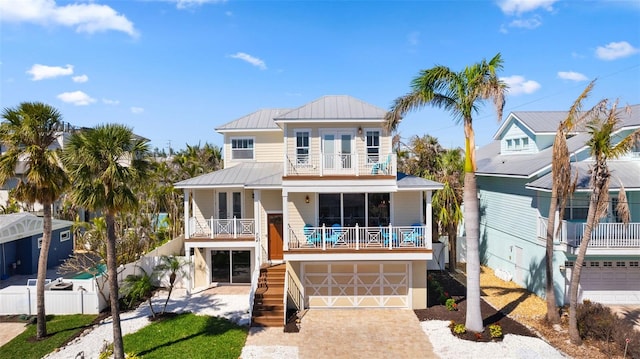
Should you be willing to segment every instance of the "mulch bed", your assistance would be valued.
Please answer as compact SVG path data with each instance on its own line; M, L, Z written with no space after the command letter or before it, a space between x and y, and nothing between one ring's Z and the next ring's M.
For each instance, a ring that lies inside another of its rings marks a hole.
M444 290L451 298L455 299L457 306L457 310L453 311L448 310L447 307L439 302L439 293L434 293L429 285L428 298L428 308L415 310L416 315L420 321L435 320L451 321L464 324L466 320L466 287L447 272L435 271L428 271L429 278L440 283ZM488 326L496 323L501 326L503 335L508 334L536 337L537 336L526 327L515 320L510 318L481 299L480 305L485 329L483 333L474 333L470 331L457 336L463 339L480 342L496 341L492 339L489 333Z

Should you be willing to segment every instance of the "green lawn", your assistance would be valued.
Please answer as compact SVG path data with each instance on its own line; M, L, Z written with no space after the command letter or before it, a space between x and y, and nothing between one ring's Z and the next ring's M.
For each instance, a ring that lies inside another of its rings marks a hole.
M226 358L237 359L240 355L247 336L247 328L232 323L225 319L216 317L198 316L190 314L183 314L148 325L137 332L124 336L125 353L134 353L147 359L160 358Z
M48 335L44 340L35 341L36 329L36 325L29 325L26 330L11 341L0 347L0 358L17 358L26 359L31 358L38 359L59 347L75 334L85 329L96 317L96 315L51 315L47 317L47 331Z

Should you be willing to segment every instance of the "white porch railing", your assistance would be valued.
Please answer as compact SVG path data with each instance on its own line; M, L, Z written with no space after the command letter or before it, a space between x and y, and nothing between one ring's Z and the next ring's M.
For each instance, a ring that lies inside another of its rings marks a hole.
M258 283L260 272L260 268L262 263L263 257L263 252L259 234L257 234L255 239L256 243L255 244L254 257L255 261L254 263L254 267L251 279L251 286L249 298L249 318L252 318L252 313L254 305L255 299L255 294L258 287Z
M622 223L599 223L592 231L589 243L589 247L609 248L640 248L640 223L630 223L626 225ZM579 246L582 240L583 234L586 228L586 223L575 223L575 231L576 235L573 241L569 241L570 245Z
M240 219L236 218L228 219L216 219L212 218L208 220L199 220L192 216L189 221L189 233L191 237L207 237L211 238L220 237L237 238L241 236L255 236L255 219Z
M627 226L622 223L600 223L592 230L589 248L636 248L640 247L640 223L629 223ZM563 220L560 237L556 236L555 241L567 244L576 247L580 245L586 226L586 222L574 223ZM546 238L546 234L548 219L543 217L539 217L537 232L539 238Z
M307 175L316 176L343 175L357 176L386 175L396 175L396 158L395 154L389 154L372 156L356 154L328 154L306 155L287 155L287 165L285 169L285 176Z
M558 243L559 242L563 243L567 243L567 237L568 233L567 228L567 221L563 220L562 219L560 233L554 233L554 242ZM537 232L539 238L546 239L547 234L548 222L548 218L542 217L538 217L538 221Z
M289 228L289 249L320 249L328 251L336 249L368 250L379 249L404 249L408 248L425 249L432 249L431 241L427 240L427 227L422 225L405 226L361 227L356 225L355 227L341 227L337 226L329 227L324 226L320 227Z

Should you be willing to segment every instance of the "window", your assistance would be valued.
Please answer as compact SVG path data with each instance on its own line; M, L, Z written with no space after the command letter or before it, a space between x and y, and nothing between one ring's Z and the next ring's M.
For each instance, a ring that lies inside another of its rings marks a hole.
M590 262L590 267L599 267L599 262Z
M231 139L232 159L254 159L254 140L251 138L237 138L237 139Z
M564 220L575 220L586 221L587 215L588 214L589 200L587 196L581 196L579 197L572 197L567 205L564 215Z
M522 148L524 149L528 149L529 145L529 141L528 141L529 139L525 137L526 138L522 138Z
M71 238L70 231L67 230L60 233L60 242L63 242L69 240Z
M519 137L521 138L516 138L506 139L506 148L507 150L516 151L528 150L529 148L529 138L527 137Z
M227 192L219 192L218 195L218 219L227 219Z
M612 267L612 262L610 261L604 261L603 264L604 267Z
M639 267L639 262L637 261L630 261L629 263L629 267Z
M232 201L233 201L232 205L233 211L233 217L238 218L242 218L242 211L241 198L242 200L241 192L233 192L232 197Z
M309 139L309 131L300 131L295 133L296 139L296 164L300 164L304 165L309 164L309 148L310 144Z
M380 131L366 131L366 144L367 158L369 163L375 163L379 162L380 148Z
M572 261L565 261L565 267L568 268L574 267L574 262Z
M506 141L507 145L507 149L511 150L512 148L513 150L513 141L511 139L507 139Z
M619 267L625 267L625 262L623 261L618 261L617 263L616 261L616 266Z

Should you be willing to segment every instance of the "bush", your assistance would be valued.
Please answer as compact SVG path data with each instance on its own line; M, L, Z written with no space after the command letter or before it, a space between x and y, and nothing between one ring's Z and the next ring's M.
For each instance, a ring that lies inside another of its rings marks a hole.
M500 325L501 324L496 323L488 326L491 338L501 338L503 335L502 329Z
M457 304L455 300L456 299L450 298L448 299L447 299L445 303L446 307L449 311L457 311Z
M449 326L453 333L459 335L466 333L466 328L464 324L460 323L457 324L453 321L452 320Z
M576 313L579 333L582 339L589 338L607 341L611 341L618 319L615 314L611 312L610 308L606 307L601 304L585 300L583 303L578 305Z
M583 339L588 338L602 340L608 342L615 342L620 351L624 352L626 347L626 357L635 358L640 358L640 332L636 331L631 324L618 317L611 312L610 308L600 304L585 300L583 303L578 305L576 313L579 333Z

